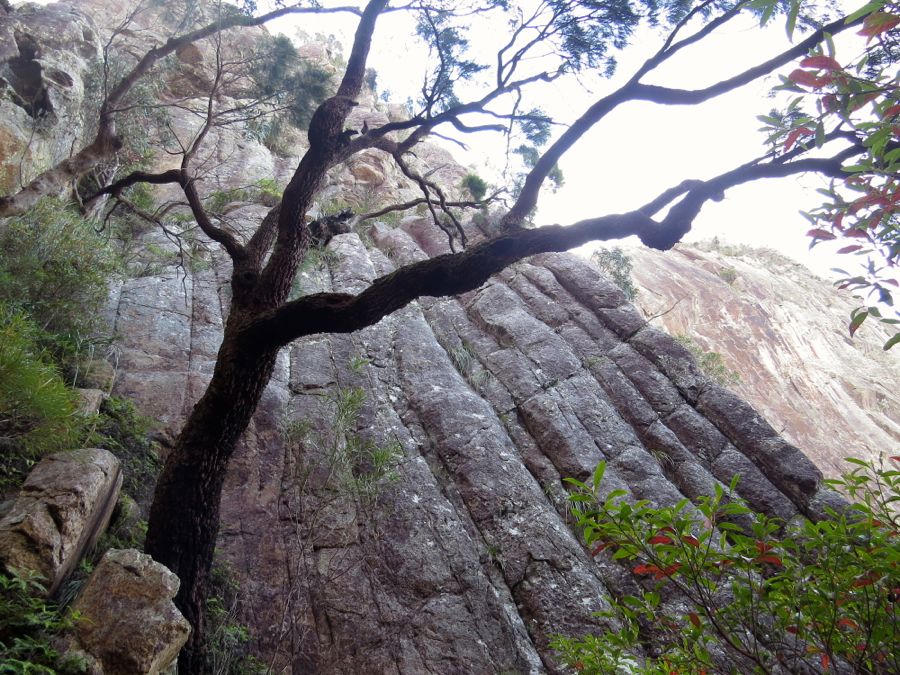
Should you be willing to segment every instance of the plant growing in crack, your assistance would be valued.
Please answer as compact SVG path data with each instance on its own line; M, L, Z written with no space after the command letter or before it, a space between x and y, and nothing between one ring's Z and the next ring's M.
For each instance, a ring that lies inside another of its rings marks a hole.
M362 526L371 522L380 497L391 484L399 479L398 466L404 455L401 444L396 440L381 443L361 433L362 422L360 418L366 402L366 391L360 387L339 387L322 394L318 413L285 422L282 429L288 466L292 466L287 486L282 487L287 499L282 503L288 512L282 516L293 528L296 573L291 575L278 640L302 644L316 641L311 626L305 620L304 597L350 574L362 561L355 552ZM362 375L370 360L356 356L347 365L354 375Z
M447 352L456 369L462 376L475 390L479 390L487 384L493 376L491 372L482 366L471 344L467 340L462 340L460 344L457 346L447 348Z

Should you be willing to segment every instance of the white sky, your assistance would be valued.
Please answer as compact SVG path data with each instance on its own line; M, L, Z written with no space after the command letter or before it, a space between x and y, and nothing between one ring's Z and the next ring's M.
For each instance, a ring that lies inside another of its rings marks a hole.
M766 150L757 115L766 114L774 103L766 97L778 78L773 76L699 106L669 107L640 102L626 104L612 113L583 138L560 162L566 185L554 195L547 190L540 200L537 223L564 223L635 208L686 178L708 178L760 155ZM799 261L823 276L835 276L828 271L835 266L851 269L853 260L832 254L841 244L823 243L811 251L805 233L812 226L798 212L822 202L814 189L828 185L824 179L812 175L756 182L730 190L722 202L707 202L686 241L717 237L726 242L771 247ZM789 47L782 17L762 31L750 16L727 24L703 41L687 49L645 81L681 88L696 88L716 82ZM411 24L396 14L380 18L370 63L379 73L379 87L389 89L398 103L418 93L425 53L412 35ZM552 83L542 92L540 105L560 120L572 120L594 100L621 83L660 45L664 35L648 28L639 32L631 46L618 55L619 66L612 80L584 76L579 83ZM471 166L489 181L503 165L503 144L486 133L466 139L472 149L467 154L452 144L446 144L462 164ZM303 21L305 31L333 33L349 46L355 21L351 18ZM838 59L856 56L859 48L838 42ZM294 19L276 27L290 35L296 30ZM851 10L863 0L847 0ZM477 32L472 44L481 45Z

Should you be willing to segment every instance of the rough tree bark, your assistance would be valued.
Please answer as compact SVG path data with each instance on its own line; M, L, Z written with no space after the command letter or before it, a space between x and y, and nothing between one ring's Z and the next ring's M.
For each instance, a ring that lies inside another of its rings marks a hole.
M285 303L299 264L309 246L310 232L303 219L336 155L346 143L343 127L364 82L365 66L377 17L387 4L387 0L371 0L362 15L345 75L336 95L322 104L312 119L309 132L310 147L285 190L277 216L277 232L272 253L264 269L260 269L266 236L249 242L246 249L231 242L233 298L215 368L208 388L189 416L159 476L149 519L145 548L150 555L176 573L182 582L175 603L194 627L179 657L180 672L195 673L203 672L203 615L219 522L219 504L225 473L241 433L246 429L272 373L279 346L249 343L242 334L258 317ZM261 225L260 233L276 226L275 221Z

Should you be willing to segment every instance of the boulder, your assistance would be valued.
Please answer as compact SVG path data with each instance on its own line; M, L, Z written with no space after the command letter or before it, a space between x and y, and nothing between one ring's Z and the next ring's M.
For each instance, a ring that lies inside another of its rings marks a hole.
M70 649L82 654L95 672L113 675L155 675L164 671L173 663L189 635L190 626L171 601L181 585L176 575L147 555L133 549L120 550L112 549L105 554L73 604L73 609L83 618L76 622L70 637Z
M0 522L0 568L36 571L48 581L48 594L54 594L85 551L90 549L107 526L116 502L122 480L119 460L109 451L102 449L80 449L44 457L33 469L23 485L17 498L13 500Z
M79 399L79 413L83 415L93 415L98 413L105 397L105 394L103 390L92 388L76 388Z

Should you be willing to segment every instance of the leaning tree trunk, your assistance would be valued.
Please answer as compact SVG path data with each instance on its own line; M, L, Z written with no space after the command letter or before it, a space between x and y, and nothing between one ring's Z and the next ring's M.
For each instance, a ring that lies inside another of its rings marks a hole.
M203 635L204 631L203 618L211 566L218 532L220 495L229 461L241 435L247 427L273 371L277 350L261 353L257 350L238 349L235 334L239 331L227 329L213 376L206 391L189 416L159 477L150 514L145 550L157 561L165 565L179 577L181 584L175 602L192 626L191 634L179 657L179 671L183 673L199 673L204 671Z

